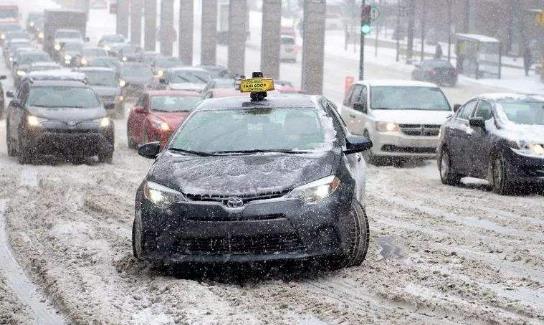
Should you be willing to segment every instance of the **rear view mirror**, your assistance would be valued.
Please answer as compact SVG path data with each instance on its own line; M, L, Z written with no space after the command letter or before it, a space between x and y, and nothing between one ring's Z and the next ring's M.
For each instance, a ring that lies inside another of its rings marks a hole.
M160 142L156 141L158 142L153 142L144 144L138 147L138 154L143 157L151 159L155 159L160 152Z
M165 78L160 78L159 81L159 83L164 85L168 83L167 82Z
M345 154L351 154L366 151L372 148L373 145L371 141L367 138L363 136L348 135L346 138L346 148L344 151Z
M454 107L454 112L456 112L460 109L461 105L462 104L455 104Z
M485 122L483 118L479 118L479 117L477 118L471 118L469 121L470 126L473 127L478 127L484 129L485 129Z
M367 112L367 107L366 103L362 102L358 102L360 103L355 103L353 104L353 108L358 111L362 112L366 114Z

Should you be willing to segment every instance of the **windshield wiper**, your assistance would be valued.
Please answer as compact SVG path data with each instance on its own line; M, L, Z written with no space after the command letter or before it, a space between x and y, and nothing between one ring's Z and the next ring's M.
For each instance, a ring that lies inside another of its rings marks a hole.
M286 149L252 149L250 150L246 150L224 151L217 151L212 153L215 154L219 155L238 154L245 154L264 153L275 153L296 154L303 154L311 152L309 151L296 150Z
M188 150L177 148L168 148L169 151L171 151L183 153L195 155L200 156L213 156L216 154L212 153L203 152Z

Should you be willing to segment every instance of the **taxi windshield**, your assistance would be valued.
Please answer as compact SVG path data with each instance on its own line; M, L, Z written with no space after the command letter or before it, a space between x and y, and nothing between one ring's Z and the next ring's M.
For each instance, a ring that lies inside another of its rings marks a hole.
M332 147L333 140L328 130L333 128L327 127L329 118L321 118L316 110L312 108L280 108L274 109L224 110L212 111L200 111L194 114L184 125L174 137L169 148L171 150L178 150L207 153L230 153L260 151L322 151Z
M155 111L168 112L187 112L193 110L201 100L200 97L193 97L171 96L152 96L151 99L151 110Z
M529 99L525 100L509 100L499 101L499 110L501 110L509 121L516 124L531 125L544 125L544 101L540 101L535 99Z
M436 87L423 87L401 86L375 86L371 88L371 109L390 110L417 110L440 111L447 111L451 109L446 98L440 89Z

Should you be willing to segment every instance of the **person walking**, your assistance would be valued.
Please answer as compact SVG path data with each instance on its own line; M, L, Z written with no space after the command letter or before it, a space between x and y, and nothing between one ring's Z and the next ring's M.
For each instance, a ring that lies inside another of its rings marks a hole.
M529 71L531 67L532 63L532 55L529 47L525 47L525 49L523 55L523 59L525 74L527 76L529 76Z
M435 51L434 58L437 59L441 59L443 55L443 51L441 46L438 42L435 49Z

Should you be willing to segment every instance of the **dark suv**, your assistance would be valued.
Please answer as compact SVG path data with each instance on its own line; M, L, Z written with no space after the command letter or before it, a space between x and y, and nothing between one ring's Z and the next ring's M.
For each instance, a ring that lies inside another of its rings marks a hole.
M471 100L461 107L444 125L441 130L441 134L438 163L441 179L444 184L454 185L460 182L461 177L467 176L488 179L494 191L500 194L508 194L525 184L544 185L544 96L538 96L508 94L491 94L480 96Z
M16 95L10 92L6 94L13 99L10 103L7 110L7 139L8 155L17 156L20 163L29 163L38 154L61 154L79 158L97 155L101 162L111 162L114 149L114 127L98 97L85 81L79 78L73 78L71 74L56 73L49 76L45 74L34 77L26 77L21 83Z

